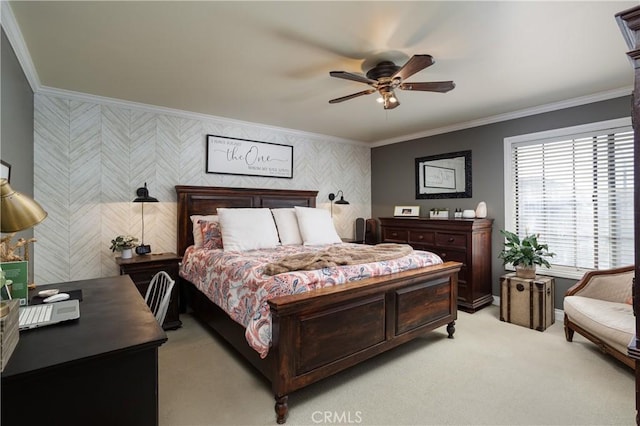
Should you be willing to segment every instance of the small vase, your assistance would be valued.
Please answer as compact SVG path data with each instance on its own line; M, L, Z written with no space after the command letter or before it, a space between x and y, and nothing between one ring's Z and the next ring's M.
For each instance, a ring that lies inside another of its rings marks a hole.
M486 218L487 216L487 207L485 202L481 201L477 206L476 210L475 211L475 216L478 218Z
M535 265L531 266L517 266L515 267L516 271L516 277L522 278L525 279L535 279L536 273L536 269Z
M131 259L133 254L132 253L132 249L130 248L126 248L122 250L121 255L121 259Z

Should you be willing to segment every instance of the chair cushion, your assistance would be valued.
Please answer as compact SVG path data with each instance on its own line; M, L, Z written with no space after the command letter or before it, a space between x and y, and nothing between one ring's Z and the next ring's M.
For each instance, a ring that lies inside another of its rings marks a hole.
M622 353L627 353L627 346L634 335L635 337L635 319L632 306L624 303L619 303L579 296L568 296L564 298L564 312L571 321L590 333L596 336Z

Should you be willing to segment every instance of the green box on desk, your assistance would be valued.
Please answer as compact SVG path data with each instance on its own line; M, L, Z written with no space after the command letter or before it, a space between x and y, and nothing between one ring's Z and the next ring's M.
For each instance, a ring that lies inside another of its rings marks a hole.
M15 261L13 262L4 262L0 263L0 267L5 274L5 280L12 280L11 291L11 298L19 300L21 306L26 305L28 300L28 261Z

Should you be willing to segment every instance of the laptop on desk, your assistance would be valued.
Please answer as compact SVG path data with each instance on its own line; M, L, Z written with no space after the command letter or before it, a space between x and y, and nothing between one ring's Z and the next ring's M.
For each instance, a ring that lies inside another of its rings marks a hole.
M79 304L79 300L68 300L53 303L24 306L19 308L19 331L56 324L60 322L78 319L80 315Z

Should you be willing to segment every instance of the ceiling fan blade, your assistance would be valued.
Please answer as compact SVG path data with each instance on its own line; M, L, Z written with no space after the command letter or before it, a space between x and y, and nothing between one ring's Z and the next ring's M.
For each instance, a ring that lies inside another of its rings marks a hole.
M403 90L424 91L428 91L445 93L455 88L455 83L452 81L442 81L440 82L426 82L408 83L404 83L400 84L399 88Z
M358 74L341 71L331 71L330 76L354 81L363 83L368 84L375 84L378 82L375 80L373 80L366 77Z
M330 100L329 103L333 104L341 102L352 99L357 97L374 93L377 90L373 89L369 89L364 91L363 91L349 95L342 97Z
M399 78L403 81L412 75L434 64L433 56L424 54L426 55L415 55L411 57L408 62L392 76L392 79Z

